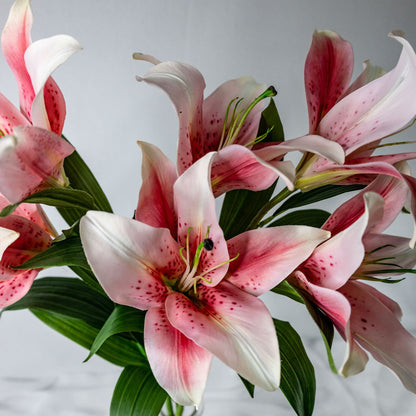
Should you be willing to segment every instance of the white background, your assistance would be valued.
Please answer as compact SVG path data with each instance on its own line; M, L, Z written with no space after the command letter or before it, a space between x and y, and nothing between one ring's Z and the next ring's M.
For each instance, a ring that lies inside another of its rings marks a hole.
M208 93L228 79L249 75L264 83L275 85L278 91L276 101L288 139L307 133L308 125L303 86L303 66L314 29L333 29L353 44L356 58L355 75L360 72L362 60L368 59L388 70L395 65L401 49L398 43L387 37L388 31L402 29L410 42L416 45L416 2L412 0L309 0L217 1L187 0L165 1L33 0L34 17L33 40L61 33L73 35L85 48L56 72L55 77L66 98L67 116L64 131L92 169L108 196L116 213L131 217L136 204L140 182L140 153L135 141L144 140L157 144L172 160L176 159L177 121L176 114L167 97L160 91L135 81L135 74L143 74L151 67L148 63L133 61L130 56L136 51L152 54L161 60L176 60L193 64L205 75ZM96 357L83 365L87 352L38 322L28 311L5 314L0 321L0 416L25 415L56 416L107 415L113 387L121 370ZM387 370L372 361L365 373L346 380L331 373L326 362L324 347L316 328L301 306L295 305L277 296L266 298L276 317L291 321L301 334L317 372L317 394L316 415L415 415L416 401ZM251 415L255 412L265 415L293 415L280 392L269 394L258 391L256 400L250 401L235 375L216 362L208 382L205 411L207 415ZM416 335L416 306L413 301L416 285L411 275L403 284L380 288L402 303L406 327ZM0 60L0 91L17 104L17 91L14 79L4 60ZM12 1L0 0L0 25L5 23ZM410 236L410 223L407 218L396 225L395 232ZM344 343L337 339L335 349L338 364L342 360ZM47 270L43 275L67 275L64 269ZM414 140L414 129L404 136Z

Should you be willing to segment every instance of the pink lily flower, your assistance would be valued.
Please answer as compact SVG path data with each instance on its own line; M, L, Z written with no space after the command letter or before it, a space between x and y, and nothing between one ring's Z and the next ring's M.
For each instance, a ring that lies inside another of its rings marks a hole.
M416 116L416 103L413 92L416 88L416 55L410 44L399 34L389 34L402 45L402 52L395 68L383 75L379 69L367 65L363 73L349 86L353 65L353 56L351 44L332 31L316 31L305 63L305 85L309 116L309 134L317 134L331 141L339 143L345 151L345 163L336 164L326 158L310 154L306 155L298 168L296 186L301 189L308 189L328 183L361 183L368 184L378 174L385 174L400 178L400 174L393 165L401 161L416 158L416 152L381 155L373 155L381 140L397 132Z
M0 139L0 192L12 203L16 203L28 196L43 189L54 187L63 187L69 184L63 170L63 159L74 151L74 147L66 141L51 131L29 125L14 127L13 134Z
M78 42L72 37L65 35L58 35L31 43L30 32L33 19L30 7L30 0L16 0L12 7L7 21L2 33L1 42L5 57L17 80L19 91L21 115L5 97L0 96L0 126L3 136L12 133L12 128L17 125L32 124L52 131L61 136L66 112L65 102L61 91L50 75L73 54L81 48Z
M344 159L343 149L336 143L327 141L316 135L294 139L280 143L257 143L262 140L257 135L261 114L265 107L265 99L276 94L274 88L258 83L251 77L243 77L226 82L216 89L211 95L204 99L205 82L201 73L195 68L189 65L177 62L161 62L151 56L140 54L134 54L135 59L145 60L155 64L144 76L136 79L158 87L167 93L176 108L179 119L179 136L177 160L177 169L180 174L207 153L213 151L217 152L212 165L212 186L216 196L233 189L261 190L267 188L280 176L285 182L289 189L294 189L295 170L293 163L281 160L287 152L296 150L314 152L338 163L342 163Z
M270 391L278 388L280 376L279 350L271 316L264 304L257 297L285 278L302 260L306 259L317 245L329 236L329 232L309 227L291 226L248 231L226 242L216 217L214 196L211 189L210 170L216 153L208 153L191 166L178 178L174 164L168 160L157 147L141 142L143 154L142 174L143 180L135 219L128 219L112 214L90 211L81 219L80 232L82 243L89 263L108 296L115 302L147 311L145 319L144 336L146 353L154 375L159 383L178 404L198 406L201 400L213 354L252 383Z
M322 228L331 231L332 237L316 248L310 258L299 267L297 271L290 276L289 281L301 291L305 297L318 306L333 322L336 328L347 342L345 361L339 371L344 377L362 372L368 360L367 350L374 358L394 371L407 389L416 393L416 339L400 324L401 312L398 304L368 284L362 283L358 279L381 278L380 271L385 271L386 276L396 275L395 271L413 267L416 263L416 250L409 248L409 239L380 234L393 220L406 200L407 188L403 181L383 176L379 176L368 188L336 210Z
M56 234L40 206L33 204L20 204L12 214L4 218L0 218L0 309L12 304L19 300L27 293L40 270L41 269L15 270L10 267L19 266L35 255L47 249L50 245L52 239ZM9 204L9 201L0 194L0 210Z

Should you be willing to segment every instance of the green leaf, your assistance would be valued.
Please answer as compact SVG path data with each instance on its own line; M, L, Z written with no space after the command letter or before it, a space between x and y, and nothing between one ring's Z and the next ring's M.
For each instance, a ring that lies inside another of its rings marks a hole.
M302 210L294 211L278 219L272 223L267 226L270 227L285 225L308 225L308 226L320 228L330 216L330 213L326 211L318 209L311 209L309 210Z
M85 191L92 197L98 210L109 212L113 211L101 187L89 168L78 153L76 150L71 155L66 158L64 162L64 170L72 188Z
M101 347L111 336L124 332L143 332L145 312L137 309L121 305L116 305L112 313L107 320L95 339L88 356L85 361L88 361Z
M159 386L152 373L149 367L143 366L128 366L123 370L117 383L112 398L110 410L110 416L158 416L167 397L167 393Z
M56 313L39 310L31 309L31 312L39 319L51 328L84 347L90 349L93 342L97 335L99 330L80 319L73 318ZM118 336L114 336L107 341L97 353L102 358L116 365L124 367L130 365L148 365L146 360L141 353L134 342Z
M279 284L272 289L271 290L272 292L286 296L298 302L303 304L304 303L303 299L293 287L285 280Z
M295 411L298 416L312 416L315 399L316 386L314 369L307 355L299 336L289 323L275 319L274 322L278 338L281 358L281 377L280 388Z
M250 223L258 212L269 200L273 193L276 182L267 189L262 191L236 190L228 192L225 196L220 215L219 223L224 233L226 240L234 236L247 230ZM273 100L271 100L269 106L263 111L259 127L258 136L265 134L269 130L270 130L266 138L263 142L271 142L282 141L284 137L282 125L280 118Z
M36 193L24 199L18 203L7 206L0 213L0 218L11 214L17 207L21 203L39 203L60 208L75 208L84 212L90 209L97 209L93 198L85 191L68 188L50 188Z
M80 238L76 236L55 242L46 250L28 260L21 265L13 268L18 269L31 269L64 266L76 266L90 269L83 250Z
M34 281L32 286L28 293L21 299L15 303L3 309L2 312L29 308L33 310L37 310L55 312L65 316L82 320L90 325L99 329L101 328L114 309L114 304L108 297L92 289L80 279L63 277L45 277Z
M337 196L344 193L363 189L365 185L354 184L352 185L327 185L305 192L301 193L297 193L289 198L277 209L273 215L277 215L287 210L299 207L324 200L330 198Z
M255 385L254 385L247 380L241 376L239 374L239 377L242 382L246 388L251 398L254 398Z

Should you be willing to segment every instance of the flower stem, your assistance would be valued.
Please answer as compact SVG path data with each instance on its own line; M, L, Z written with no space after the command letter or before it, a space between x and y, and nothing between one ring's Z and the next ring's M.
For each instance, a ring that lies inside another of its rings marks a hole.
M177 403L176 408L175 416L182 416L184 410L184 406L180 405L179 406Z
M174 413L171 399L169 396L166 400L166 404L167 416L174 416Z
M248 230L258 228L263 225L272 220L274 217L273 215L264 220L260 222L263 217L267 214L267 212L290 195L293 191L289 190L288 188L284 188L282 191L264 205L259 211L248 226Z

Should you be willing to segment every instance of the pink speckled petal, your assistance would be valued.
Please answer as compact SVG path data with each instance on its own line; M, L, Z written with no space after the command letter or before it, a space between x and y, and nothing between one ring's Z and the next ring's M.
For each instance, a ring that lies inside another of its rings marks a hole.
M400 129L416 115L416 103L413 92L416 88L416 55L409 43L403 38L399 36L392 36L403 45L402 53L395 68L381 77L354 91L336 104L326 115L319 124L319 134L337 142L342 145L347 155L364 145L391 134Z
M175 402L185 406L190 405L198 406L201 402L212 358L212 354L199 346L176 329L170 324L165 312L164 308L153 308L146 312L144 334L145 346L147 357L153 373L158 382L168 393Z
M4 95L0 94L0 130L3 135L8 135L12 133L14 127L18 125L28 125L29 121L25 117Z
M351 44L343 39L336 33L328 30L320 31L315 30L309 52L306 59L304 72L306 96L307 100L309 117L309 132L313 133L322 118L334 105L340 96L347 88L351 78L353 69L353 52Z
M179 247L166 228L155 228L138 221L103 212L89 211L80 221L80 236L87 259L98 280L110 298L115 302L145 310L152 307L159 307L163 305L169 289L162 280L162 276L167 279L175 279L181 276L184 269L183 263L179 256Z
M301 270L307 270L307 273L310 278L312 283L331 289L337 289L347 281L361 264L364 257L364 247L362 242L362 238L367 228L368 224L371 224L381 217L384 201L381 196L375 193L366 193L364 196L366 208L364 213L349 226L320 245L315 250L308 260L302 265ZM344 220L349 224L349 217Z
M10 11L8 19L2 33L1 41L3 52L8 63L16 78L19 90L20 106L23 113L30 121L31 118L31 107L35 94L30 77L27 71L24 59L24 54L27 48L31 44L30 34L33 18L30 6L30 0L16 0Z
M0 280L0 308L6 307L16 302L26 295L30 288L35 278L38 274L40 270L34 269L33 270L21 271L11 279L6 281Z
M251 230L238 235L227 242L231 259L238 254L238 258L231 263L228 271L227 280L248 293L258 296L273 288L283 280L302 262L308 258L316 246L330 237L330 233L320 229L304 226L282 226L270 228Z
M291 162L286 162L268 163L261 158L257 156L257 151L252 151L240 145L231 145L224 148L215 154L212 165L212 172L211 176L213 191L216 197L231 190L238 189L246 189L255 191L265 189L272 185L275 180L280 176L284 180L289 188L293 190L293 181L295 177L295 168Z
M360 282L354 281L347 284L339 290L349 299L352 304L352 311L350 321L351 332L358 343L364 348L371 353L374 358L394 371L408 390L416 394L416 340L400 323L395 314L382 300L384 296L375 295L377 289L371 288L367 285Z
M36 127L30 126L19 126L14 128L13 135L4 137L0 142L0 192L12 203L18 202L27 196L41 189L42 186L46 186L45 182L50 178L63 185L62 168L64 158L73 152L74 148L65 140L50 131Z
M176 238L177 228L177 222L173 199L173 185L177 178L176 167L156 146L145 142L138 142L143 154L142 159L142 184L139 195L139 199L135 215L136 219L147 224L155 227L168 228L174 238Z
M238 99L244 99L238 105L236 113L245 111L250 104L259 96L266 91L267 85L257 83L252 77L242 77L224 83L220 86L209 96L205 100L203 104L203 133L201 151L198 157L202 157L205 153L218 150L222 133L227 108L232 100L237 99L231 106L228 115L227 127L229 127L231 122L231 115ZM246 145L253 141L257 136L258 129L262 111L263 111L268 100L263 100L257 104L250 112L233 144Z
M393 178L389 176L379 175L373 182L356 195L338 207L321 228L331 231L335 235L346 228L356 220L364 213L365 207L364 195L368 192L375 192L382 196L384 200L383 216L378 218L377 221L371 224L371 232L382 232L391 224L400 212L407 198L408 190L405 182L401 179Z
M269 312L261 300L242 291L233 285L226 282L222 282L214 288L200 286L198 290L198 304L202 303L200 309L187 297L180 293L173 293L166 299L166 311L170 322L176 328L198 344L215 355L226 364L252 383L270 392L278 388L280 376L280 360L276 332Z
M13 214L0 219L0 226L19 234L19 238L7 247L1 258L0 265L1 280L7 280L21 273L21 270L14 270L9 267L19 266L32 257L49 248L51 241L51 236L42 228L28 219Z
M157 86L167 93L175 107L179 118L179 137L177 163L177 167L180 174L184 172L194 161L193 154L193 148L199 149L202 144L202 113L203 93L205 86L205 82L201 73L195 68L189 65L177 62L163 62L155 66L142 77L137 77L137 79L153 85Z
M181 175L175 183L174 188L174 198L176 210L178 217L178 241L182 247L186 247L186 238L189 228L189 245L191 254L190 259L192 259L198 245L207 237L211 239L213 243L213 249L210 251L203 249L200 259L198 269L198 274L205 272L229 260L227 245L222 231L218 223L215 205L215 199L212 192L210 179L211 175L211 164L214 154L213 152L206 155L195 163ZM206 274L205 279L209 281L202 283L215 286L224 276L228 268L228 262Z
M268 145L260 149L255 151L256 155L265 161L269 162L275 159L281 158L282 156L291 151L297 151L314 153L338 164L343 164L345 160L344 150L342 148L338 143L334 142L317 135L307 135L301 137L285 141L280 143Z
M51 74L71 56L81 48L80 44L73 38L67 35L57 35L49 38L42 39L31 44L28 48L25 54L25 60L28 72L30 76L36 96L33 101L31 111L31 119L33 124L53 131L59 135L61 134L65 115L65 106L63 101L62 94L53 81L48 83L47 88L44 93L44 87ZM56 96L55 107L53 102ZM46 108L45 97L47 100L47 106ZM60 114L62 110L64 114Z

